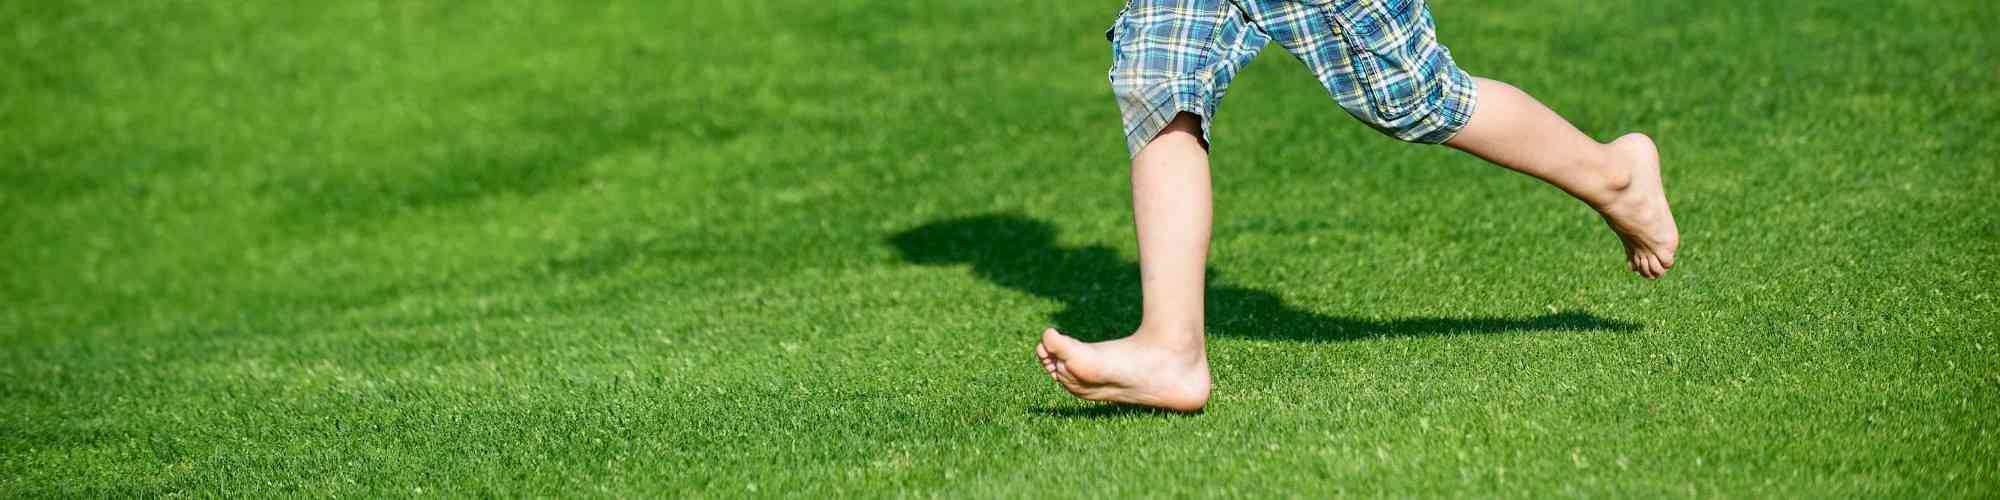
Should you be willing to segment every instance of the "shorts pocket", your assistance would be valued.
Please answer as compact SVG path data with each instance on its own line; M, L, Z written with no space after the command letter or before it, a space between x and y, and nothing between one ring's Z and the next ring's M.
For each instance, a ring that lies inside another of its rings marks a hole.
M1393 120L1407 115L1420 106L1424 98L1436 84L1435 79L1424 71L1409 45L1421 41L1422 33L1413 32L1421 28L1421 5L1414 0L1353 0L1345 2L1328 11L1350 56L1356 80L1379 119Z

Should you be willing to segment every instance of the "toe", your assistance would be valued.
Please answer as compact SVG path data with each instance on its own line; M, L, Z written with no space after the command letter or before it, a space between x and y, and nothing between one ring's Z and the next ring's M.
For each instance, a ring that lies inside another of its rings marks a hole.
M1081 342L1050 327L1043 332L1042 344L1050 357L1060 360L1074 357L1080 351L1088 347Z
M1052 364L1053 368L1051 372L1057 381L1069 387L1074 387L1078 385L1078 381L1069 371L1065 363L1061 361L1057 361Z
M1045 371L1053 378L1056 374L1056 359L1051 356L1045 346L1045 345L1038 343L1035 350L1038 362Z

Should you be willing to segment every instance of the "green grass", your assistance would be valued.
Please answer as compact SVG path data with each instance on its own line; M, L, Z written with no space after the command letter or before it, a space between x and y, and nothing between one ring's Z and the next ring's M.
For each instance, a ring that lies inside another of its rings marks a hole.
M1345 117L1291 58L1272 47L1240 77L1215 124L1217 215L1210 331L1218 391L1205 415L1171 416L1073 402L1045 378L1029 353L1039 327L1051 323L1100 339L1134 326L1137 295L1123 147L1104 76L1111 5L1057 2L387 2L45 1L0 2L0 7L0 496L547 494L569 495L1268 496L1295 495L1990 497L2000 493L2000 200L1998 8L1984 1L1435 2L1443 38L1465 68L1527 88L1598 138L1641 129L1660 139L1687 246L1671 277L1651 284L1624 274L1617 243L1588 210L1548 187L1445 149L1398 144Z

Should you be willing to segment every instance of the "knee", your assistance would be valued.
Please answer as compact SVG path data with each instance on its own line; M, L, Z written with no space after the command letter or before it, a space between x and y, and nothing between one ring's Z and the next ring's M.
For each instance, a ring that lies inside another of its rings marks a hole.
M1188 112L1178 112L1164 125L1148 137L1132 144L1132 155L1136 158L1140 152L1157 148L1165 148L1185 151L1189 148L1198 148L1205 151L1209 147L1202 129L1201 116Z
M1179 135L1193 138L1199 140L1202 136L1201 119L1199 115L1187 112L1179 112L1155 135L1154 140L1173 135Z

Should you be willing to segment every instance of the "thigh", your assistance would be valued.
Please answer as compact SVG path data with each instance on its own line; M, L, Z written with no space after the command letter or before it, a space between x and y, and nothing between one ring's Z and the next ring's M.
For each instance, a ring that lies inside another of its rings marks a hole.
M1476 83L1452 61L1448 49L1437 40L1434 22L1423 0L1239 0L1251 21L1292 54L1303 62L1344 110L1384 132L1408 141L1441 142L1469 119Z

